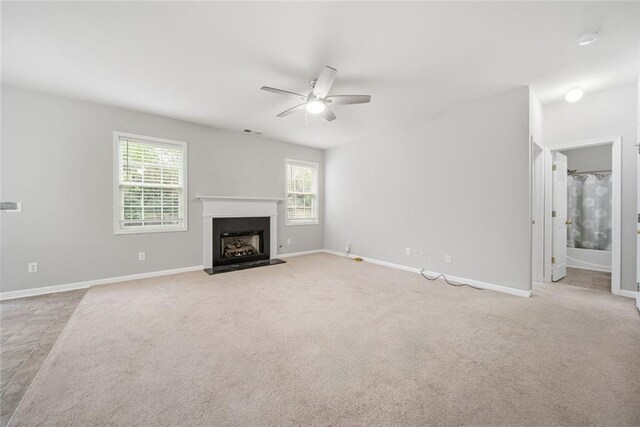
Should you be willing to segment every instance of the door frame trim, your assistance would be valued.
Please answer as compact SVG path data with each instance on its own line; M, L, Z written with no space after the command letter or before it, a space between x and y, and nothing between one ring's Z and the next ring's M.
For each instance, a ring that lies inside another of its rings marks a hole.
M532 135L531 140L531 190L532 240L532 282L539 282L544 281L545 275L545 247L544 242L545 232L544 228L545 216L544 210L545 202L544 198L545 194L544 182L545 176L545 155L544 148ZM532 224L534 220L537 220L536 224Z
M613 178L612 189L612 272L611 293L615 295L621 295L621 182L622 176L621 172L622 159L621 154L622 136L609 137L566 143L545 147L544 152L545 175L544 192L545 216L544 227L545 237L544 246L546 255L552 253L552 220L551 213L552 191L552 152L572 149L606 145L612 145L612 174ZM544 281L551 284L551 256L546 256L544 262Z

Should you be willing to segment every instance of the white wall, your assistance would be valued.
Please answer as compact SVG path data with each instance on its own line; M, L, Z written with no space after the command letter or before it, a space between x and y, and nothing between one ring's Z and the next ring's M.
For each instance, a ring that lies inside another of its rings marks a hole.
M3 200L23 202L23 213L2 213L2 266L0 291L4 292L197 265L202 265L201 203L194 196L201 195L249 196L283 198L285 187L285 159L290 158L320 163L320 192L322 196L323 151L246 135L239 132L228 132L172 119L4 86L2 96L2 143L1 176ZM113 134L115 130L188 142L189 231L185 232L113 235L112 199L113 173L112 157ZM278 226L278 241L284 245L279 253L321 249L323 245L323 217L319 225L286 226L281 204ZM27 273L27 262L39 262L39 273ZM138 251L146 251L146 262L137 261ZM238 165L243 165L243 174L236 174ZM287 238L292 238L292 245L286 245Z
M567 168L571 170L575 169L579 172L590 171L611 170L612 166L612 150L610 145L604 145L602 146L598 146L583 148L562 151L563 154L567 156Z
M530 135L539 146L543 146L542 140L544 136L543 134L544 120L544 113L543 106L533 91L530 88L529 93L529 129Z
M342 252L346 242L351 242L354 254L477 280L528 291L531 283L531 240L529 194L529 88L520 88L421 122L416 122L397 130L329 150L325 154L325 248ZM445 254L452 255L452 264L445 263ZM404 254L406 246L412 249L411 257ZM426 259L421 258L421 251L427 251Z
M587 96L577 103L568 103L564 102L544 108L544 129L543 142L547 147L565 143L615 136L622 136L622 190L621 253L622 257L621 280L621 289L633 291L636 285L636 229L637 215L636 210L638 193L637 184L636 143L637 145L637 89L635 84Z

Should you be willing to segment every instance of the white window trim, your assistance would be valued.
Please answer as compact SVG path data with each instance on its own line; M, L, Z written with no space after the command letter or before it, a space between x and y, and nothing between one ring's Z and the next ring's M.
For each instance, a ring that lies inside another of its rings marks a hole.
M188 166L187 143L183 141L172 140L129 133L114 131L113 136L113 225L114 235L136 234L166 232L171 232L188 231ZM128 138L137 139L145 141L162 143L180 145L183 147L183 212L184 218L182 226L178 227L154 226L148 226L139 228L121 229L119 222L119 200L120 196L119 189L120 184L119 153L119 141L121 137Z
M315 225L319 224L320 210L321 210L319 188L319 164L314 162L291 159L285 159L285 199L284 205L285 225L290 226L294 226ZM316 208L315 210L316 218L309 220L289 220L287 205L288 201L288 166L290 163L304 165L313 167L315 171L315 200Z

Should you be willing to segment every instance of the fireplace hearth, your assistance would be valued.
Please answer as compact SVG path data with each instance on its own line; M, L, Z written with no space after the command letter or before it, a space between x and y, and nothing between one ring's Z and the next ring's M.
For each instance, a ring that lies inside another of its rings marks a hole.
M212 241L213 251L212 268L204 270L209 274L213 274L282 263L285 261L270 258L270 217L240 217L238 218L212 218Z

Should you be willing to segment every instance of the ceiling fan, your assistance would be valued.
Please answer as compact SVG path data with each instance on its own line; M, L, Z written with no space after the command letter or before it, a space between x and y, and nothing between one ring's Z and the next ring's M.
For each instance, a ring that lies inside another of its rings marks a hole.
M336 119L335 115L329 107L335 105L360 104L369 103L371 99L371 95L333 95L329 96L329 92L336 77L337 70L326 65L321 72L317 79L311 80L309 84L313 90L307 95L305 95L266 86L261 87L261 89L270 92L298 98L304 102L280 113L275 117L284 117L293 113L304 110L311 114L323 114L325 120L332 121Z

